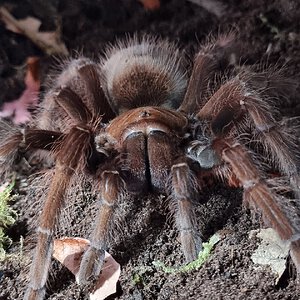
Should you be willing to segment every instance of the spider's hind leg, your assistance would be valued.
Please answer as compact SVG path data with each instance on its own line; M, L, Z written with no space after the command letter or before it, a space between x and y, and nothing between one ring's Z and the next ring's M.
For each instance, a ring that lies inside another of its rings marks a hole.
M82 122L89 121L93 121L101 119L102 122L107 122L116 115L111 106L103 91L101 78L102 76L102 72L99 64L85 57L79 57L81 58L73 59L61 66L63 70L59 76L52 80L52 87L47 93L41 105L41 112L38 116L38 126L44 129L57 130L65 132L74 124L74 119L70 118L69 114L62 110L60 105L58 105L57 100L64 101L64 106L70 106L74 104L79 104L76 109L79 111L79 109L88 111L89 115L88 120L79 120ZM76 101L75 97L81 100L80 101ZM80 102L83 103L80 109ZM68 101L71 97L72 101ZM58 94L61 99L58 99Z
M234 64L237 56L238 47L236 41L236 33L232 31L227 34L220 34L216 39L210 38L202 47L201 45L200 50L195 56L193 69L192 72L184 99L179 108L179 110L185 113L192 114L196 113L201 107L203 107L207 99L211 82L215 82L216 76L220 71L224 72L230 64Z

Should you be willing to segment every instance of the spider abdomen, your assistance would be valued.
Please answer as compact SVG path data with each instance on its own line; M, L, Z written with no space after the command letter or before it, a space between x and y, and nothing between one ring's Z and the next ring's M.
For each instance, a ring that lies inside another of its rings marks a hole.
M149 105L154 105L172 108L177 108L181 101L186 87L187 81L185 73L179 55L180 53L172 43L155 39L145 36L141 41L137 38L123 42L107 51L106 58L102 63L102 67L104 83L104 90L116 112L120 113L137 107Z

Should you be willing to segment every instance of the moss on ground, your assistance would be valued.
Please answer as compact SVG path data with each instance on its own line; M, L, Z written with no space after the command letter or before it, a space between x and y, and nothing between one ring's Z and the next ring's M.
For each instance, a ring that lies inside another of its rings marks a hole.
M14 182L4 188L4 190L0 192L0 261L3 261L5 258L5 253L6 255L5 248L11 243L11 239L5 234L5 229L15 223L16 219L16 213L8 204L8 203L13 197L11 196L12 190L14 186Z
M220 242L220 238L219 234L214 234L209 240L207 243L203 243L203 249L199 254L197 259L185 265L178 268L172 267L168 267L162 262L158 261L154 261L153 264L156 268L160 268L161 269L166 273L173 273L171 274L177 273L181 273L188 272L193 270L197 270L207 261L210 256L212 250L216 243Z

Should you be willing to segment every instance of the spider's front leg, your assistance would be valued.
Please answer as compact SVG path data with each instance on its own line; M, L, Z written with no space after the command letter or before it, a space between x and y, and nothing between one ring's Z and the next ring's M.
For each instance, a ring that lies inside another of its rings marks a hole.
M278 121L276 117L280 114L276 109L276 103L272 102L263 95L268 92L263 90L261 94L250 88L246 82L237 77L225 83L217 90L203 107L197 115L199 119L211 121L211 128L215 135L229 135L230 132L238 138L239 134L250 128L254 137L260 142L272 165L279 168L282 173L289 177L292 186L297 197L300 197L300 155L298 142L296 136L299 126L296 121L290 123L288 128L282 121Z
M202 242L198 232L197 231L197 226L194 209L192 201L194 197L195 191L195 180L193 177L192 172L186 162L182 162L173 165L171 169L172 187L171 197L174 202L175 208L175 215L177 227L179 231L180 235L180 239L183 251L187 262L190 262L196 259L198 255L202 248Z
M39 226L37 230L37 244L31 270L30 282L26 293L23 299L30 300L36 300L43 299L45 294L45 286L48 275L48 271L51 259L53 247L53 232L62 207L64 202L65 194L68 188L71 178L75 171L84 166L90 153L91 139L91 133L87 127L82 126L78 126L71 129L69 133L64 137L56 158L56 162L55 173L49 188L49 192L46 199L40 219Z
M113 217L116 206L120 199L124 197L124 183L117 170L106 170L101 173L100 184L100 207L95 226L91 236L90 246L89 247L84 254L82 258L78 275L78 280L79 284L85 284L92 281L90 279L98 279L104 260L109 231L112 224Z
M210 99L197 115L199 127L203 129L198 136L203 138L204 124L208 125L209 138L205 145L201 145L201 140L195 141L187 148L188 155L199 163L201 167L209 167L227 180L232 173L244 189L244 202L259 210L265 222L277 231L281 239L291 242L292 257L299 273L300 269L299 215L297 215L297 207L293 206L289 200L275 192L270 185L264 173L253 160L251 150L246 148L247 144L241 135L246 130L253 130L252 134L259 137L262 144L270 154L272 167L274 163L291 181L291 185L296 195L300 195L298 183L299 175L298 171L299 163L299 152L296 146L296 137L287 133L287 130L276 121L272 108L269 103L255 92L249 89L246 84L238 78L234 78L223 85Z

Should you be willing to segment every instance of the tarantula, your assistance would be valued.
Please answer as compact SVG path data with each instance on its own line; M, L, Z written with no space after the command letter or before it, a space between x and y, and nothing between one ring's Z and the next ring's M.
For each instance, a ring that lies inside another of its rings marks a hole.
M279 112L275 108L274 96L281 97L285 88L284 80L274 72L267 72L237 71L232 66L236 45L234 35L221 35L213 41L202 46L195 57L193 70L188 82L180 52L172 43L149 37L130 39L108 49L105 56L99 63L83 57L70 61L59 76L53 81L52 87L41 104L38 120L23 130L6 133L6 138L2 141L0 153L3 168L12 163L17 155L34 150L49 151L55 163L55 170L40 218L37 234L37 244L31 270L30 283L24 299L43 299L53 247L53 232L72 178L75 174L85 174L98 189L100 208L90 240L90 246L83 255L79 272L79 283L84 284L99 276L103 262L109 231L114 218L115 207L131 193L154 192L166 194L171 200L182 247L186 261L193 261L201 249L202 242L196 227L194 206L198 193L205 188L205 177L211 176L226 182L232 182L244 188L244 204L252 206L261 213L264 221L275 229L282 239L291 243L291 255L299 272L300 265L299 219L291 202L285 199L286 192L274 188L268 179L267 166L278 169L281 175L289 179L291 190L299 197L299 155L295 125L281 121ZM216 79L220 73L224 75L222 80ZM255 155L256 151L267 155Z

